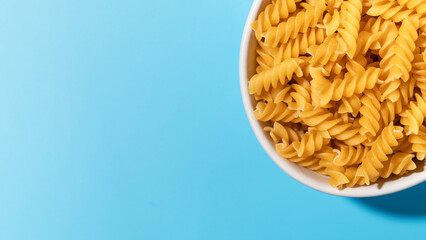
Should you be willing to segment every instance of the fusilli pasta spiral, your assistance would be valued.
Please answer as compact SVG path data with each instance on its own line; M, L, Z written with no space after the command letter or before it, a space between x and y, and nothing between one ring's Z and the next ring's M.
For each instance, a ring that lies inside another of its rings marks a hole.
M412 149L415 154L416 152L416 156L418 160L425 160L426 154L426 134L423 130L423 132L421 132L417 135L410 135L408 139L409 141L412 145Z
M308 31L308 28L313 28L317 25L320 20L325 9L325 4L324 0L321 0L316 3L316 5L308 8L301 11L295 16L289 17L285 22L281 22L277 27L272 27L266 32L265 37L265 45L276 47L280 43L285 43L291 38L293 39L297 37L299 33L304 33Z
M284 19L288 17L290 13L296 11L296 2L298 2L301 0L279 0L267 5L264 11L260 13L256 21L252 23L252 27L255 31L257 40L259 40L262 38L262 34L267 31L270 27L275 26L279 23L281 19Z

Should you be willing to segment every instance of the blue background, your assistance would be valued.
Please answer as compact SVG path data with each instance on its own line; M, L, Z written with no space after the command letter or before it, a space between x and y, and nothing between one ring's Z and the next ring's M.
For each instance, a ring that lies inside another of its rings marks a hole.
M124 1L41 0L37 1L0 1L0 239L284 239L362 239L366 238L397 239L423 236L426 225L426 185L422 184L404 192L378 198L354 199L330 196L305 187L282 172L268 157L256 140L244 112L239 90L238 65L239 46L243 28L251 4L250 0L193 1L186 0L140 1Z

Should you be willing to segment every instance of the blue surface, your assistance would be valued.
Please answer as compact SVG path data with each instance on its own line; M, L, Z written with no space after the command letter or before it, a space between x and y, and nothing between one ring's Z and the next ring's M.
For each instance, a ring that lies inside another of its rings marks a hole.
M250 0L192 1L80 1L0 1L0 229L0 239L263 239L407 239L423 236L426 223L426 184L421 185L404 192L379 198L355 199L329 196L304 186L289 177L272 162L255 139L245 115L239 91L238 68L239 47L243 26L251 4Z

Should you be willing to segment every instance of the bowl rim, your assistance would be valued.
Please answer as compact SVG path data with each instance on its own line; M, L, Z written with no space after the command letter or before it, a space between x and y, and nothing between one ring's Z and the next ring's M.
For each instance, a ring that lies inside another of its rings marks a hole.
M397 192L409 188L425 181L426 181L426 170L421 172L417 172L407 177L403 177L392 182L394 183L381 188L373 188L374 185L366 186L362 186L355 188L347 188L343 190L339 190L330 186L315 181L309 180L303 172L299 171L295 171L291 169L291 165L295 164L278 155L275 149L265 135L259 121L255 117L253 111L254 110L251 104L251 97L248 92L248 78L247 73L248 65L249 47L254 35L250 25L256 18L262 5L271 1L269 0L254 0L249 14L246 21L240 47L239 65L240 87L243 102L246 113L252 129L257 139L270 158L285 172L291 177L301 183L309 187L324 193L338 196L351 197L371 197L385 195Z

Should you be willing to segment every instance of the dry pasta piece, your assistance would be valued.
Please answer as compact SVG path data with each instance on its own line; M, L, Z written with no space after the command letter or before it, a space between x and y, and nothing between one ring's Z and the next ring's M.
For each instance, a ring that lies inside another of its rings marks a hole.
M379 39L382 34L382 32L381 31L375 32L361 31L363 32L360 32L357 40L355 56L361 55L365 55L369 49L377 50L381 48L380 47Z
M315 155L316 157L320 159L319 164L320 166L324 167L323 174L331 177L327 180L331 186L340 188L345 184L349 182L349 179L345 176L346 167L333 164L333 160L335 159L336 155L332 148L328 147L326 147L320 152Z
M320 69L316 68L312 68L310 73L313 79L311 84L312 86L312 94L318 94L321 101L317 103L321 106L325 106L327 104L331 101L336 101L340 100L344 97L350 97L354 94L358 94L363 93L365 89L372 89L379 80L380 69L372 67L365 69L358 63L354 61L351 61L346 64L348 71L343 78L336 78L332 81L328 80L322 73Z
M348 187L353 187L357 185L366 185L364 177L356 175L357 169L358 168L354 166L352 167L348 167L345 172L345 176L347 177L349 181L345 186Z
M412 99L414 95L414 89L416 84L415 79L411 76L409 80L406 82L402 82L399 90L400 92L401 100L404 105L408 104L411 98Z
M424 128L422 132L421 132L417 135L410 135L408 139L409 141L412 145L412 149L415 154L416 152L416 158L419 160L425 160L426 158L426 133Z
M412 64L412 78L415 82L416 86L424 93L422 94L426 94L426 62L423 58L422 54L420 53L420 49L415 50L414 58Z
M384 167L380 170L380 177L384 178L388 178L391 174L399 175L403 174L407 171L416 169L416 165L413 160L414 154L406 153L395 153L391 158L390 160L384 163Z
M343 96L341 105L339 106L338 113L351 113L352 116L355 117L357 116L360 110L362 103L358 94L355 94L350 97L344 97Z
M274 55L272 54L271 53L269 48L267 47L262 43L260 43L256 48L256 53L259 55L256 57L256 61L258 65L256 69L256 73L260 73L264 71L273 67L274 65Z
M291 39L286 43L281 44L279 48L273 48L275 58L274 59L274 63L275 65L280 63L286 59L290 58L294 58L307 53L308 48L315 45L323 42L325 38L325 34L324 29L311 29L304 33L299 33L297 37L293 39Z
M320 150L324 147L323 146L328 144L329 142L330 137L328 133L326 132L319 131L313 128L310 128L307 133L303 136L301 141L299 142L293 142L293 146L297 153L297 156L300 157L312 156L315 152Z
M261 101L256 104L256 109L254 112L255 117L260 121L272 121L287 122L291 122L295 123L300 122L299 114L297 111L289 109L286 104L282 102L278 103L270 102L266 103L262 101Z
M355 56L357 43L358 33L360 27L360 23L362 8L362 0L349 0L343 2L341 8L341 15L340 13L341 18L340 22L342 27L338 29L339 37L343 40L339 43L344 43L344 46L339 46L339 51L341 51L343 47L349 57L352 58Z
M276 149L279 154L283 157L290 159L290 158L299 157L299 158L313 156L315 152L321 150L324 145L328 144L330 137L326 132L319 131L314 128L310 128L303 136L300 141L294 141L290 146L284 143L280 143L276 144Z
M324 26L323 26L326 30L326 34L329 35L330 35L336 32L340 24L340 15L338 10L336 9L334 9L333 14L327 13L326 14L323 20Z
M310 63L314 66L322 66L327 64L328 63L334 63L339 59L339 55L335 53L335 47L338 43L337 41L336 34L332 34L325 39L323 43L319 45L315 45L311 46L307 49L307 53L308 53L313 56L310 60Z
M412 17L418 17L418 13L414 9L410 9L403 5L400 5L397 1L381 0L373 0L372 2L372 6L367 12L368 15L373 16L379 16L387 20L391 20L394 22L400 22L407 18Z
M274 88L278 86L278 82L284 85L292 78L293 74L300 77L302 76L302 70L300 66L304 61L300 59L288 59L277 65L272 68L260 73L255 75L250 79L249 84L249 90L250 94L261 94L263 90L268 91L271 87Z
M398 36L393 44L392 43L386 52L383 50L384 55L380 55L384 58L380 62L380 66L383 72L381 76L385 81L380 87L380 90L382 94L381 100L389 99L393 102L397 101L400 96L399 88L401 84L401 79L405 82L409 80L412 67L411 63L414 58L413 52L415 48L415 42L418 36L417 31L419 21L405 19L398 31Z
M362 106L360 109L361 118L360 119L360 123L362 127L360 129L360 133L365 135L368 134L375 136L381 128L380 123L380 112L381 105L379 101L380 96L377 89L372 89L370 90L366 90L361 100Z
M398 0L398 3L401 5L403 5L409 9L415 9L418 13L423 14L425 14L426 12L426 2L422 0Z
M304 110L301 112L300 117L304 124L317 128L321 131L327 131L333 137L339 140L344 141L349 145L357 145L365 141L366 137L359 134L359 129L354 127L349 123L344 123L342 119L338 118L334 118L332 113L325 109L320 107L314 107L310 104L306 104Z
M298 84L292 84L291 86L294 91L290 93L291 99L292 97L293 102L289 103L289 109L296 110L303 110L304 106L311 101L310 95L310 85L309 81L305 78L299 78L296 80L300 83Z
M362 161L366 156L370 149L369 147L365 147L361 145L355 146L350 146L344 145L339 148L341 149L336 149L334 150L337 154L335 158L333 159L333 163L338 166L345 166L357 164L360 164Z
M271 137L275 143L283 142L284 143L288 145L290 145L291 142L298 141L302 138L303 134L302 132L294 130L293 128L284 126L278 122L274 122L273 127L266 127L263 129L267 132L269 132Z
M416 94L416 98L417 102L413 101L410 102L410 107L412 108L404 112L402 119L401 117L401 122L405 127L408 136L409 135L413 133L418 135L420 128L422 125L425 119L426 115L426 97L419 94Z
M320 165L319 164L319 159L313 156L308 156L310 157L299 157L287 158L292 162L296 163L299 165L317 172L322 172L324 169L325 168Z
M366 157L362 162L357 171L357 175L364 177L367 185L369 185L371 180L379 176L380 174L378 170L384 167L382 162L388 160L387 155L393 153L392 147L399 145L397 140L403 137L403 127L396 126L392 123L384 129L381 134L376 141L375 141Z
M289 15L291 13L296 11L296 2L298 2L301 0L278 0L273 3L267 5L264 11L260 13L256 21L251 24L251 25L254 30L256 34L256 37L259 41L262 37L262 34L267 31L270 27L278 25L281 19L286 19Z
M316 5L308 8L301 11L295 16L288 18L285 22L281 22L277 27L272 27L266 32L265 37L265 45L276 47L280 43L286 43L289 39L293 39L297 37L299 33L304 33L308 31L308 28L314 28L318 23L321 18L323 13L325 9L325 4L324 0L321 0L316 3Z
M383 126L387 126L388 125L395 120L396 114L401 113L403 108L402 103L402 101L393 102L388 99L382 102L381 101L381 106L380 110L381 116L381 122Z

